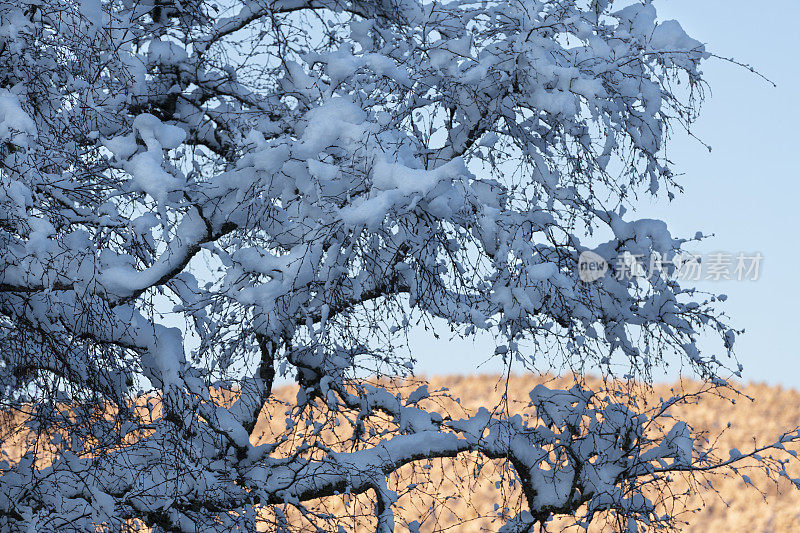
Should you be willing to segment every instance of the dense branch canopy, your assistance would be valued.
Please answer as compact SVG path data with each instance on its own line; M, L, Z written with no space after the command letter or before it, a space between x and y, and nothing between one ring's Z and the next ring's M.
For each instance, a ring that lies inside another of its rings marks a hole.
M614 512L643 524L668 521L642 491L670 471L700 471L727 465L696 449L686 424L654 430L671 401L644 412L629 395L606 399L581 386L565 391L533 390L534 422L483 411L457 420L416 405L428 392L402 400L385 387L364 384L367 374L407 375L414 363L396 349L417 320L443 319L460 336L486 331L497 338L497 356L534 369L536 356L556 357L575 369L646 381L667 356L676 355L716 388L740 368L731 356L735 332L718 318L714 296L702 296L671 278L606 276L591 284L581 280L576 266L581 253L591 250L610 263L626 252L645 263L679 253L686 240L673 238L662 221L629 219L625 207L635 195L678 191L663 149L669 129L692 124L703 89L699 64L710 55L674 21L658 22L650 0L620 8L608 1L230 0L219 5L204 0L0 1L0 403L27 412L27 426L50 439L68 429L78 438L58 440L47 466L32 457L0 471L0 530L35 520L43 529L121 528L130 520L173 531L252 528L269 507L276 527L291 528L283 510L292 506L317 527L335 527L336 519L310 512L308 501L343 493L375 492L377 529L392 529L395 496L385 480L406 464L469 453L509 462L524 491L526 510L507 522L509 530L524 530L557 514ZM257 445L254 428L277 375L293 376L301 387L281 438ZM328 448L315 429L344 417L353 425L352 450ZM722 338L723 354L699 354L695 340L705 330ZM159 400L159 413L143 416L140 402L146 393ZM377 416L393 427L369 436L364 426ZM234 391L235 401L220 402L220 390Z

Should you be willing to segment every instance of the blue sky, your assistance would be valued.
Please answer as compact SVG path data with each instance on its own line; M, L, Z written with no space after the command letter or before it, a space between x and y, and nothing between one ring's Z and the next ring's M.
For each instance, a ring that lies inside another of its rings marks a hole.
M683 137L675 139L671 154L682 173L686 193L670 205L648 205L643 213L667 219L675 234L691 235L696 229L716 236L701 246L707 251L760 252L764 255L763 271L759 281L714 283L713 288L729 295L726 309L736 325L746 329L737 346L738 355L745 368L744 379L800 387L800 351L796 336L800 328L800 241L796 233L800 225L800 176L795 155L800 147L800 104L797 100L800 77L800 60L796 57L797 39L796 21L800 19L800 3L795 0L774 0L755 4L743 1L697 0L666 0L660 4L659 19L678 19L689 34L706 43L710 51L752 65L777 84L776 88L737 66L718 60L710 60L703 69L712 91L694 133L714 148L710 154L699 142Z
M670 203L666 201L643 201L637 218L661 218L668 221L674 236L692 236L698 231L716 236L695 247L701 252L760 253L764 256L760 280L705 283L702 287L730 296L724 307L737 328L745 328L746 334L737 341L737 354L744 367L744 379L800 388L800 349L796 340L800 327L800 241L796 233L800 227L800 172L795 154L800 153L800 61L797 57L797 22L800 18L800 0L774 0L755 4L738 0L663 0L656 3L660 20L677 19L691 36L707 44L709 51L753 66L777 84L777 88L742 68L714 58L706 62L703 71L712 88L693 133L713 148L711 153L699 142L677 132L670 145L670 155L682 177L685 194ZM472 372L491 352L490 342L433 340L431 335L418 333L411 344L419 361L416 371L427 374ZM502 368L495 360L479 368L484 371L497 371Z

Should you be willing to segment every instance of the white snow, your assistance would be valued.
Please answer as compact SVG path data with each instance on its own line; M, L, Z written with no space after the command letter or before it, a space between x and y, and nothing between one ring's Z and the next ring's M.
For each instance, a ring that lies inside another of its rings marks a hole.
M22 108L18 96L6 89L0 89L0 141L7 141L20 147L24 147L28 146L28 137L37 137L37 130L33 120Z

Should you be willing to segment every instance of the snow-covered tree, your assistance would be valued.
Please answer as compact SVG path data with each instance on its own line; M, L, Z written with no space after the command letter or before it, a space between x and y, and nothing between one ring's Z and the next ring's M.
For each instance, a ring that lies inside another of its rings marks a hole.
M427 524L396 511L400 492L428 493L422 467L413 485L399 485L398 471L457 457L497 465L497 479L520 488L521 500L497 502L505 531L528 531L561 514L582 524L608 518L631 530L671 524L672 516L662 504L671 478L734 468L749 457L770 475L787 475L784 460L754 451L720 456L685 423L669 419L669 408L695 393L645 403L642 395L654 370L677 360L705 384L697 394L723 392L740 369L732 354L735 335L716 308L719 298L697 292L669 276L629 277L607 273L595 282L582 281L576 263L589 250L609 262L627 252L648 266L651 259L675 256L688 240L672 237L663 221L630 218L632 198L679 192L665 150L667 135L691 126L704 92L700 64L711 55L675 21L659 21L650 0L615 7L610 0L222 0L0 0L0 403L10 426L24 423L28 449L21 458L0 462L0 531L117 531L144 525L159 531L414 529ZM497 346L494 356L522 371L556 360L580 379L567 391L538 386L528 398L534 417L511 416L495 406L465 415L436 409L443 394L379 379L412 374L414 357L403 348L410 330L433 321L455 336L491 335ZM324 503L363 494L373 507L344 521ZM277 375L299 383L296 401L280 405L272 390ZM718 353L699 352L696 340L708 332L721 337ZM580 380L585 371L609 377L603 390L593 390ZM278 414L280 430L263 436L256 425ZM769 448L797 438L787 433Z

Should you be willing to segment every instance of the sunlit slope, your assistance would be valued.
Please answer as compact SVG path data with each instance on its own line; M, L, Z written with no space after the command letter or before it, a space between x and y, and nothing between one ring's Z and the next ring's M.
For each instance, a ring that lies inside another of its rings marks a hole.
M681 530L705 532L739 531L756 532L800 532L800 493L785 480L776 485L757 472L747 472L753 482L764 494L747 485L739 478L717 476L709 478L714 488L704 487L688 503L688 510L679 517L687 523L679 525ZM800 425L800 391L757 384L742 386L743 396L734 400L710 397L697 404L677 407L672 410L673 416L688 421L697 430L706 430L711 438L722 433L717 444L722 451L737 448L743 452L757 444L766 444L769 438ZM438 376L431 380L432 387L449 387L454 395L460 397L465 408L472 409L487 403L495 404L504 392L505 381L495 376ZM543 380L532 376L510 378L508 397L525 400L530 389ZM666 397L679 390L691 390L695 383L658 385L653 394ZM452 503L455 516L468 517L471 510L467 505ZM458 527L458 531L479 531L477 524ZM558 380L547 386L568 386L568 382ZM799 467L796 463L790 470L796 473Z
M390 482L400 495L396 523L398 532L406 530L410 521L422 521L421 531L496 531L498 527L496 503L521 501L514 488L502 483L496 485L498 466L488 462L476 474L475 457L466 456L453 460L438 460L428 467L405 468ZM740 477L710 476L711 487L702 481L696 485L699 493L689 500L685 511L679 511L679 529L689 531L800 532L800 492L793 489L786 480L776 485L754 470L745 472L760 491L744 483ZM800 391L753 384L741 387L742 395L732 400L708 395L702 402L673 408L670 414L691 424L695 429L716 440L722 456L732 447L745 452L755 446L771 442L781 432L800 426ZM485 376L437 376L429 380L430 391L448 389L451 398L461 398L459 403L440 397L438 406L455 417L483 406L521 412L527 408L528 392L540 382L551 388L568 388L573 384L570 380L529 376L508 378ZM355 498L339 496L311 503L311 507L342 518L342 525L346 531L360 531L369 523L372 503L369 493ZM263 443L285 430L284 423L286 405L276 401L273 408L265 411L254 433ZM21 431L5 433L2 444L7 460L17 461L24 442ZM657 386L651 393L656 399L697 389L698 383L686 382ZM297 389L289 385L275 390L276 398L290 403ZM424 483L423 491L428 497L413 497L402 488ZM794 477L800 477L800 461L795 461L789 468ZM338 436L334 432L326 438L339 443L348 438L344 432ZM680 479L672 486L676 493L686 489L686 485ZM555 522L550 529L555 532L564 529L564 522ZM591 529L614 531L613 525ZM588 385L597 388L603 384L589 380ZM303 530L303 520L292 521ZM504 393L510 401L504 405L502 400Z

